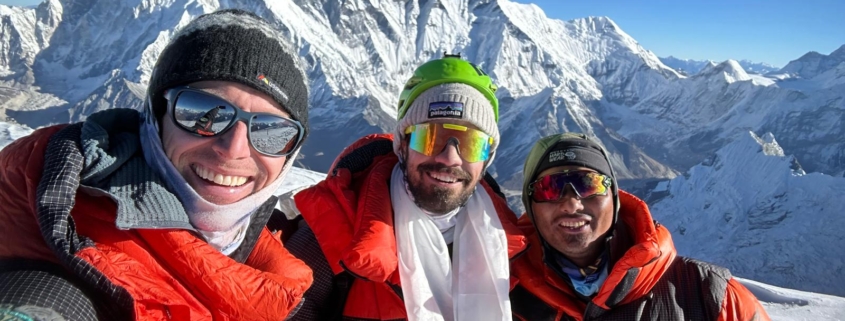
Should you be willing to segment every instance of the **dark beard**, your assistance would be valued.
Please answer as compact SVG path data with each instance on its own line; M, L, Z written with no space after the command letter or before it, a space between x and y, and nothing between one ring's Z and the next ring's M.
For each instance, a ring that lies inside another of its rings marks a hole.
M406 175L406 181L408 184L408 189L413 197L415 203L418 207L434 214L445 214L463 205L472 194L474 189L469 187L472 178L470 174L457 167L447 167L441 164L433 163L431 164L420 164L416 170L420 177L427 175L426 172L437 172L449 174L457 177L459 181L463 186L462 190L456 193L449 189L440 187L429 187L423 186L421 181L415 182Z

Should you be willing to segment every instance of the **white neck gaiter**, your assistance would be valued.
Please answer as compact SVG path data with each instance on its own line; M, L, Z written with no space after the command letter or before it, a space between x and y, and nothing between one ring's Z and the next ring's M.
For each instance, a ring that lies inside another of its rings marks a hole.
M457 215L461 209L461 207L459 207L448 213L440 215L433 214L423 209L420 210L427 214L434 224L440 231L443 236L446 243L449 244L453 243L455 227L457 223Z

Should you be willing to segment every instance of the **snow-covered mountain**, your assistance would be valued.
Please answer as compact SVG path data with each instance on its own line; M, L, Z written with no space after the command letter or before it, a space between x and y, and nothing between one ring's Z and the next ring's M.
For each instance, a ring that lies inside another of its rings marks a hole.
M649 90L681 76L661 63L608 18L589 18L568 22L548 19L538 7L502 1L330 2L307 0L272 2L227 2L182 0L174 1L103 2L47 1L36 9L13 9L34 16L33 10L63 13L49 44L33 49L34 60L14 60L1 67L6 70L32 70L32 87L20 80L22 73L10 73L5 86L15 88L1 97L6 117L35 128L53 122L79 121L94 111L115 107L137 108L155 58L175 30L196 16L228 5L244 8L262 15L291 37L308 63L313 89L311 114L314 133L304 147L301 165L324 171L339 151L354 139L368 133L389 131L395 123L396 95L414 67L445 52L459 52L497 78L500 88L503 141L498 154L515 156L500 158L492 169L504 181L518 180L522 157L533 140L544 135L565 130L590 132L610 143L621 176L628 178L673 178L677 171L644 154L637 146L601 123L592 109L604 99L625 104L641 99ZM536 131L524 136L522 125L533 124ZM35 24L28 20L17 29L35 28Z
M751 60L743 59L738 61L740 65L746 72L760 74L765 74L779 70L779 67L774 66L767 63L750 61Z
M779 80L748 73L738 61L712 63L688 77L667 66L608 18L592 17L567 21L548 19L539 7L502 0L418 1L370 1L269 0L247 1L189 0L49 0L34 8L0 7L0 117L35 128L51 123L83 120L90 113L114 107L139 108L154 61L174 32L196 16L228 6L250 10L267 19L293 41L307 65L312 88L310 118L312 132L296 165L324 172L341 149L365 133L390 132L395 124L397 97L403 83L417 65L448 52L459 52L489 73L499 85L501 146L491 170L510 195L517 196L521 185L523 160L533 142L542 136L565 131L585 132L599 137L612 153L612 160L623 182L672 179L736 141L746 139L749 131L774 134L782 147L796 157L808 174L838 176L845 174L845 80L845 66L806 60L802 78L784 76ZM787 182L760 177L748 184L762 189ZM803 215L842 209L807 203ZM740 261L731 261L732 269L745 271ZM747 211L737 204L733 211L738 216ZM792 200L779 198L777 204Z
M795 60L789 62L785 67L781 69L779 73L784 73L807 79L813 78L830 70L835 69L840 65L845 62L845 44L828 55L825 55L814 51L810 52Z
M845 174L845 132L845 98L843 68L832 69L815 78L792 81L788 79L781 81L750 75L743 70L736 61L729 60L719 64L709 64L699 74L670 83L653 91L649 97L629 106L610 106L604 123L635 143L652 157L674 168L689 168L725 145L751 131L773 133L784 148L794 154L808 172L820 172L836 176ZM790 84L794 82L802 84L801 88Z
M677 58L673 56L659 58L664 64L685 75L695 75L707 66L707 65L713 61L705 60L697 60ZM771 65L766 63L759 63L744 59L738 61L739 65L748 73L763 74L778 71L780 68Z
M845 177L834 177L818 173L806 173L795 156L787 155L770 132L759 137L753 133L746 133L743 137L726 145L710 157L673 180L661 182L644 196L651 206L654 217L672 231L674 243L681 255L693 256L725 266L730 266L734 274L791 288L816 291L845 296L845 256L842 247L845 242L845 220L840 218L845 207Z

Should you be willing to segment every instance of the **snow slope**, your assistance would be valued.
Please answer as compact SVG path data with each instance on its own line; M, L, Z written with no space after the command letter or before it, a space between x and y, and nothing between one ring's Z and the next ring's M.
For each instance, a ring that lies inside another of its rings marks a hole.
M646 198L651 205L653 216L670 230L679 253L730 267L735 275L795 289L808 290L845 296L845 256L842 247L845 242L845 220L841 219L845 201L845 178L805 172L795 157L786 155L770 132L760 137L752 133L746 133L745 137L728 144L702 163L693 167L686 173L656 187Z
M18 125L12 124L5 122L0 122L0 150L17 139L25 136L31 133L33 130L25 126Z

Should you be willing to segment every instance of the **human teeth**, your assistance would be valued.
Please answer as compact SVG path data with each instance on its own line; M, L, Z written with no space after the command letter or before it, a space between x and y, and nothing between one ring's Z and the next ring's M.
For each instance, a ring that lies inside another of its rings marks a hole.
M453 183L457 181L455 178L447 175L442 175L434 173L435 174L431 174L432 177L438 180L450 183Z
M585 221L581 221L579 222L564 222L560 225L562 225L569 228L579 228L585 225L586 223Z
M245 184L248 178L239 176L228 176L213 172L209 170L199 166L195 166L194 169L196 174L202 178L208 181L214 182L216 184L226 186L239 186Z

